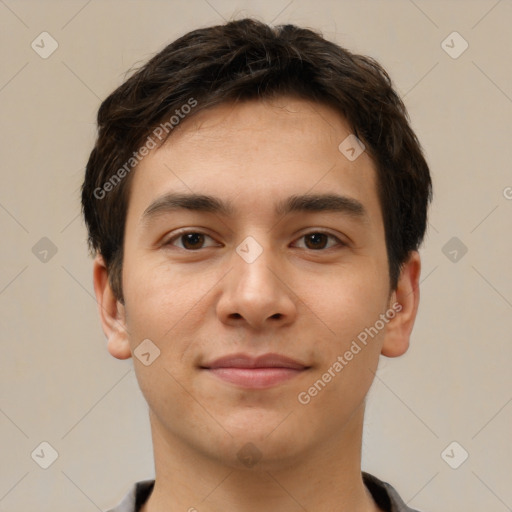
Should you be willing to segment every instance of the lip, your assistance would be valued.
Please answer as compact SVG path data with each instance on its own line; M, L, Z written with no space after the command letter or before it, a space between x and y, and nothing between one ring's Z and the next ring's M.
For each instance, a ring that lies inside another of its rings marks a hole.
M300 374L310 368L300 362L283 355L270 353L255 357L247 354L238 353L222 357L201 366L202 369L207 371L214 376L224 381L244 388L253 389L263 389L275 386L284 382Z

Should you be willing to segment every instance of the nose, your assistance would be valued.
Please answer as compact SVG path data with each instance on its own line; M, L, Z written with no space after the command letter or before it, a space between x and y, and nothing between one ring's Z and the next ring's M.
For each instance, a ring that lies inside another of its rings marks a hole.
M223 281L222 293L217 303L217 314L223 323L234 326L245 325L257 330L287 325L295 321L297 314L297 299L289 286L276 258L271 256L271 249L266 248L257 259L251 262L245 260L236 253L233 254L233 267Z

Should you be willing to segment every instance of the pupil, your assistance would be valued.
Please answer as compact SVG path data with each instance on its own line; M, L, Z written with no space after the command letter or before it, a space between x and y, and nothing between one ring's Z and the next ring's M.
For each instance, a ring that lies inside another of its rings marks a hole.
M199 233L189 233L183 236L183 244L185 248L192 249L199 249L200 247L204 242L204 235L203 235Z
M310 248L315 249L324 248L326 245L327 239L327 235L326 235L322 233L315 233L307 236L308 242L310 242L313 247L307 246Z

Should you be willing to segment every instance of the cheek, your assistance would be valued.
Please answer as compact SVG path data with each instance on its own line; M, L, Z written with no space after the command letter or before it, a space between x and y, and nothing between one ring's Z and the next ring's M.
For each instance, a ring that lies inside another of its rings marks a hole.
M187 371L188 357L194 355L189 351L193 344L194 326L199 326L201 319L199 312L201 301L197 302L208 290L207 286L185 277L174 270L157 265L147 264L144 268L127 260L123 270L126 320L132 353L134 353L134 367L140 388L150 406L157 414L180 407L186 401L180 383L189 388ZM143 340L150 340L156 347L157 356L147 367L142 359L137 359L137 348Z
M386 322L381 320L381 315L386 314L388 290L387 283L387 274L369 271L363 275L353 272L344 276L340 272L338 279L330 279L321 293L310 293L309 298L312 309L322 321L316 321L322 335L317 336L316 352L319 363L316 370L297 396L298 404L306 404L305 409L311 412L311 418L317 415L326 421L325 429L335 428L340 419L347 421L350 416L362 403L372 383L378 364ZM330 411L329 418L325 418L325 411Z
M335 269L326 275L318 276L313 280L299 288L295 285L294 290L307 306L305 313L312 316L315 323L322 331L323 337L327 340L335 341L334 345L339 349L359 334L362 330L373 325L378 319L380 314L385 312L389 290L387 269L378 261L369 262ZM296 283L302 282L297 278Z
M339 271L323 281L323 286L309 291L308 304L316 315L314 317L320 333L316 347L319 365L308 384L309 387L302 390L306 393L305 400L311 399L312 408L340 411L339 414L344 415L355 409L362 401L372 383L379 359L386 324L380 318L386 311L389 291L387 273L382 271L380 263L376 262L363 268L351 267L349 271Z
M179 267L173 266L167 263L155 262L148 262L144 268L127 262L124 271L123 279L127 311L127 321L136 334L144 331L146 337L154 336L156 340L167 337L170 331L182 324L189 322L201 305L201 299L205 297L215 281L202 273L197 273L193 275L179 271Z
M192 369L198 362L198 357L211 342L212 327L216 323L211 298L212 291L222 275L206 271L182 272L177 265L172 265L167 262L147 262L145 268L127 262L125 296L126 321L133 353L144 339L153 341L160 351L157 359L148 368L135 359L134 366L141 389L149 403L154 403L152 397L159 401L159 396L174 396L177 403L183 391L179 383L192 390L195 373Z

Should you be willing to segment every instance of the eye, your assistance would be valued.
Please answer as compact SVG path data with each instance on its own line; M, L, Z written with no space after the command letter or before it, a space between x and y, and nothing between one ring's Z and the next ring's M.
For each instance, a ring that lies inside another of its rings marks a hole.
M337 245L343 246L347 245L340 240L340 239L333 235L325 232L311 232L300 237L299 240L304 239L304 245L298 247L313 250L317 250L328 249ZM334 244L329 245L329 239L336 241Z
M203 233L199 232L191 231L186 232L181 232L175 235L167 241L165 245L172 245L183 249L192 251L201 249L207 247L211 247L217 244L213 243L207 246L204 245L206 240L210 240L214 242L213 238Z
M167 241L164 245L171 245L189 251L196 251L201 249L218 245L212 237L204 233L197 231L183 231L176 234ZM330 248L336 246L346 246L339 238L329 233L323 232L309 232L298 239L304 241L302 244L297 242L294 245L298 247L316 251Z

